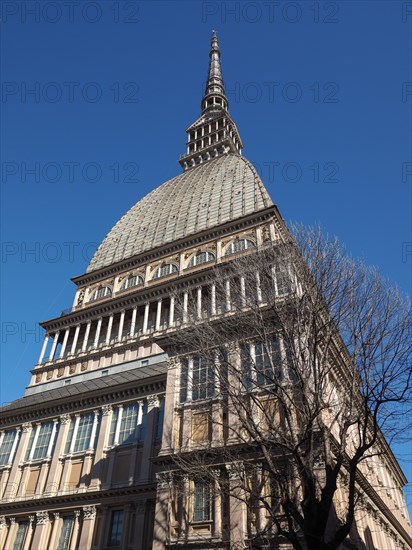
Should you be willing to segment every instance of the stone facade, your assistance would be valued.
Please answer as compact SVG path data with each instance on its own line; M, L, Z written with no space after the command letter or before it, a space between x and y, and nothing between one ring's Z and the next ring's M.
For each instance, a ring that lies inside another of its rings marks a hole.
M2 408L0 439L0 549L44 550L48 549L93 550L109 548L160 550L173 547L227 548L228 538L234 547L247 547L248 511L233 498L226 507L216 491L209 512L202 517L193 504L193 495L202 490L188 476L182 476L177 486L166 466L173 453L205 444L215 448L229 443L220 422L212 422L190 398L183 406L179 401L182 359L168 356L161 345L174 332L193 323L231 314L233 301L242 295L242 281L236 290L229 280L219 293L210 278L212 270L247 252L284 242L286 228L254 168L241 155L242 143L236 127L228 113L220 67L220 54L215 34L212 40L210 73L201 118L188 129L187 153L180 160L185 173L164 184L130 210L106 237L85 274L74 279L77 289L72 308L59 316L41 324L45 330L44 344L24 397ZM393 456L364 464L363 477L388 488L380 499L382 506L367 487L357 514L357 522L365 548L386 550L411 547L408 516L402 490L405 480ZM223 471L229 483L236 484L238 471L229 464ZM220 418L224 412L219 401L213 402L212 418ZM338 493L344 502L344 483Z

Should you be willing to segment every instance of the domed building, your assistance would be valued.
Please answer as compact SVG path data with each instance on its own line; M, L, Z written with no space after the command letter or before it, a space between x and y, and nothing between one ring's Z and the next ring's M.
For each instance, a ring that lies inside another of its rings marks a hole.
M283 241L287 234L286 227L254 167L242 155L242 140L229 112L221 73L219 45L215 32L212 37L209 72L200 118L187 129L187 152L178 160L184 172L159 186L134 205L113 227L98 248L85 273L72 279L77 287L72 309L40 324L46 332L39 359L31 373L31 379L23 397L1 408L0 457L0 549L42 550L109 549L164 550L168 548L290 548L285 541L266 546L249 546L246 509L222 500L218 492L211 492L202 484L182 476L176 489L169 471L180 440L187 438L192 448L206 441L209 447L227 445L226 437L200 413L196 402L210 398L201 364L192 359L186 362L167 353L173 334L192 323L230 313L242 290L226 281L222 294L210 278L213 270L252 250ZM392 455L390 476L396 489L397 512L384 511L378 521L376 510L363 522L371 526L369 539L362 538L365 549L411 548L408 517L402 491L406 480ZM177 511L181 496L187 505Z

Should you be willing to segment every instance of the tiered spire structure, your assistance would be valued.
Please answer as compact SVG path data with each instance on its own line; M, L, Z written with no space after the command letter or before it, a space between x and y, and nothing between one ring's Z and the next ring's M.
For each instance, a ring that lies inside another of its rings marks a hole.
M220 58L220 50L216 30L212 34L209 68L205 92L201 105L202 114L187 130L187 151L179 160L184 171L222 155L230 153L241 154L243 144L239 135L236 125L228 113L228 100L225 94Z

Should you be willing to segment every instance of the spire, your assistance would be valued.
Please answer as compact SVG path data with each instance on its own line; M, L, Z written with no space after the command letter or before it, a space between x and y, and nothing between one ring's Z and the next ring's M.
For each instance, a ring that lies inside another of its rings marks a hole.
M228 112L228 100L225 94L220 58L220 50L216 31L212 30L212 35L208 76L204 96L201 104L202 114L187 130L187 149L186 154L181 156L179 162L185 170L224 154L232 153L240 155L243 145L236 126Z
M209 55L210 59L207 83L206 84L205 95L202 101L202 112L220 107L226 110L228 109L228 101L225 95L220 59L220 50L216 31L213 30L210 53Z

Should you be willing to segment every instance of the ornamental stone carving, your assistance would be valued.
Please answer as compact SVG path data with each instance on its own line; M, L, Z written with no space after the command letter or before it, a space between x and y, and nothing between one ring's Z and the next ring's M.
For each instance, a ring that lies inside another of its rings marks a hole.
M47 511L38 511L40 512L36 512L36 523L39 525L44 525L48 523L49 521L49 515Z
M62 377L64 373L64 367L60 367L58 370L57 375L57 377Z
M180 359L177 357L169 357L168 360L168 370L171 369L176 368L178 367L180 363Z
M49 371L47 371L46 378L48 380L50 380L51 379L53 375L53 371L51 370Z
M87 361L83 361L81 364L81 370L82 372L86 370L87 370L88 366L88 362Z
M11 517L9 518L10 524L11 526L15 525L15 517Z
M79 510L74 510L74 513L73 511L75 518L75 520L79 518L81 513L81 511Z
M85 291L86 290L82 289L79 294L77 302L77 306L83 305L82 304L84 300L85 292Z
M75 364L71 364L69 367L69 374L74 374L76 370L76 366Z
M59 512L55 512L53 513L54 521L58 521L60 516Z
M0 530L4 528L5 526L6 528L6 519L4 515L1 515L0 518Z
M29 520L30 524L33 524L35 520L35 515L29 515Z
M135 509L137 514L142 514L145 512L146 506L146 501L144 500L139 500L135 502Z
M159 407L160 404L158 395L149 395L151 396L147 396L147 400L149 408L150 407Z
M28 422L27 423L23 423L22 428L24 433L30 432L32 429L32 423Z
M71 419L70 415L68 414L62 414L60 417L60 421L61 425L65 425L70 423Z
M102 412L103 416L107 416L112 413L113 408L111 404L107 404L102 406Z
M94 519L96 516L96 509L95 505L89 505L83 507L83 516L85 520L87 520Z

